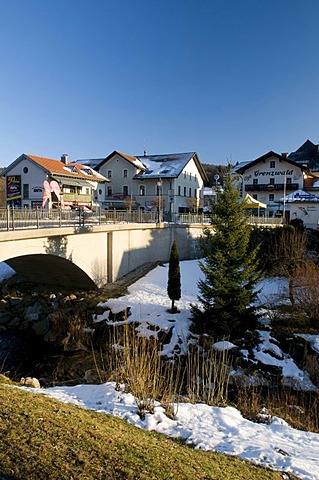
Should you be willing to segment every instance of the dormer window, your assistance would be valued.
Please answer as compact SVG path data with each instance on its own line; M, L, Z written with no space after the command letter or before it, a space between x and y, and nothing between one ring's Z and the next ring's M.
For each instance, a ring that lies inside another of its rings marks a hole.
M93 176L93 173L91 169L81 169L81 172L87 175Z
M271 160L270 163L270 168L276 168L276 164L274 160Z

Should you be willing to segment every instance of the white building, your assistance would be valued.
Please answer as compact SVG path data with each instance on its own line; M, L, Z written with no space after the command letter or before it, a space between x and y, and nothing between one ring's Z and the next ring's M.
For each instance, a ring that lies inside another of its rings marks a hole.
M267 215L272 216L279 212L283 213L282 203L278 201L289 193L303 189L306 167L297 163L287 158L287 154L278 154L271 151L266 154L252 161L239 163L234 168L234 173L238 174L238 179L242 199L248 193L255 199L267 205Z
M191 206L200 207L202 192L204 185L207 181L207 176L195 152L160 155L131 156L114 150L106 159L84 159L76 161L90 166L108 179L109 183L105 185L104 198L100 199L103 194L102 186L98 191L98 200L104 208L126 208L130 201L133 208L140 208L144 210L156 210L160 204L162 212L167 220L173 219L173 214L187 212Z

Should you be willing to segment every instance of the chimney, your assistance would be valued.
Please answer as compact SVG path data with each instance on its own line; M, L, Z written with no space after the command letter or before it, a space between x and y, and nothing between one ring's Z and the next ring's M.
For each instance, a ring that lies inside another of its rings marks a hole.
M281 154L283 156L281 157L288 158L288 152L285 152Z
M61 162L65 164L65 165L68 164L68 154L62 154L61 157Z

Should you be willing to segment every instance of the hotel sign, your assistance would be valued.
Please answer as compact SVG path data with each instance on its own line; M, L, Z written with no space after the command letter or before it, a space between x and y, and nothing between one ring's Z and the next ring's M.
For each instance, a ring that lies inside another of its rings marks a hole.
M293 175L293 169L289 170L288 168L287 170L281 171L264 171L256 170L253 172L255 177L262 176L272 176L270 177L277 176L277 175L284 176Z

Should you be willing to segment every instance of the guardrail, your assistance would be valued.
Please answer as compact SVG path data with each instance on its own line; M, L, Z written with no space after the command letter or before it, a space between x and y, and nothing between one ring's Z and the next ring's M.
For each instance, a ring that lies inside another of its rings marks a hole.
M49 228L67 226L77 226L113 223L156 223L158 218L157 212L127 211L120 211L112 210L102 211L101 209L93 212L83 209L74 210L56 209L47 210L39 208L35 209L17 208L0 208L0 230L7 230L5 231L24 229L30 229Z
M96 225L115 223L161 223L165 222L181 224L210 224L211 219L210 215L204 214L175 214L170 218L164 218L158 215L158 212L144 212L141 210L136 211L102 210L100 209L94 212L82 209L75 210L53 209L49 210L43 209L0 208L0 230L4 231L28 229L50 228L66 226L73 226ZM253 216L248 218L248 223L254 225L281 225L283 222L282 218L256 217Z

